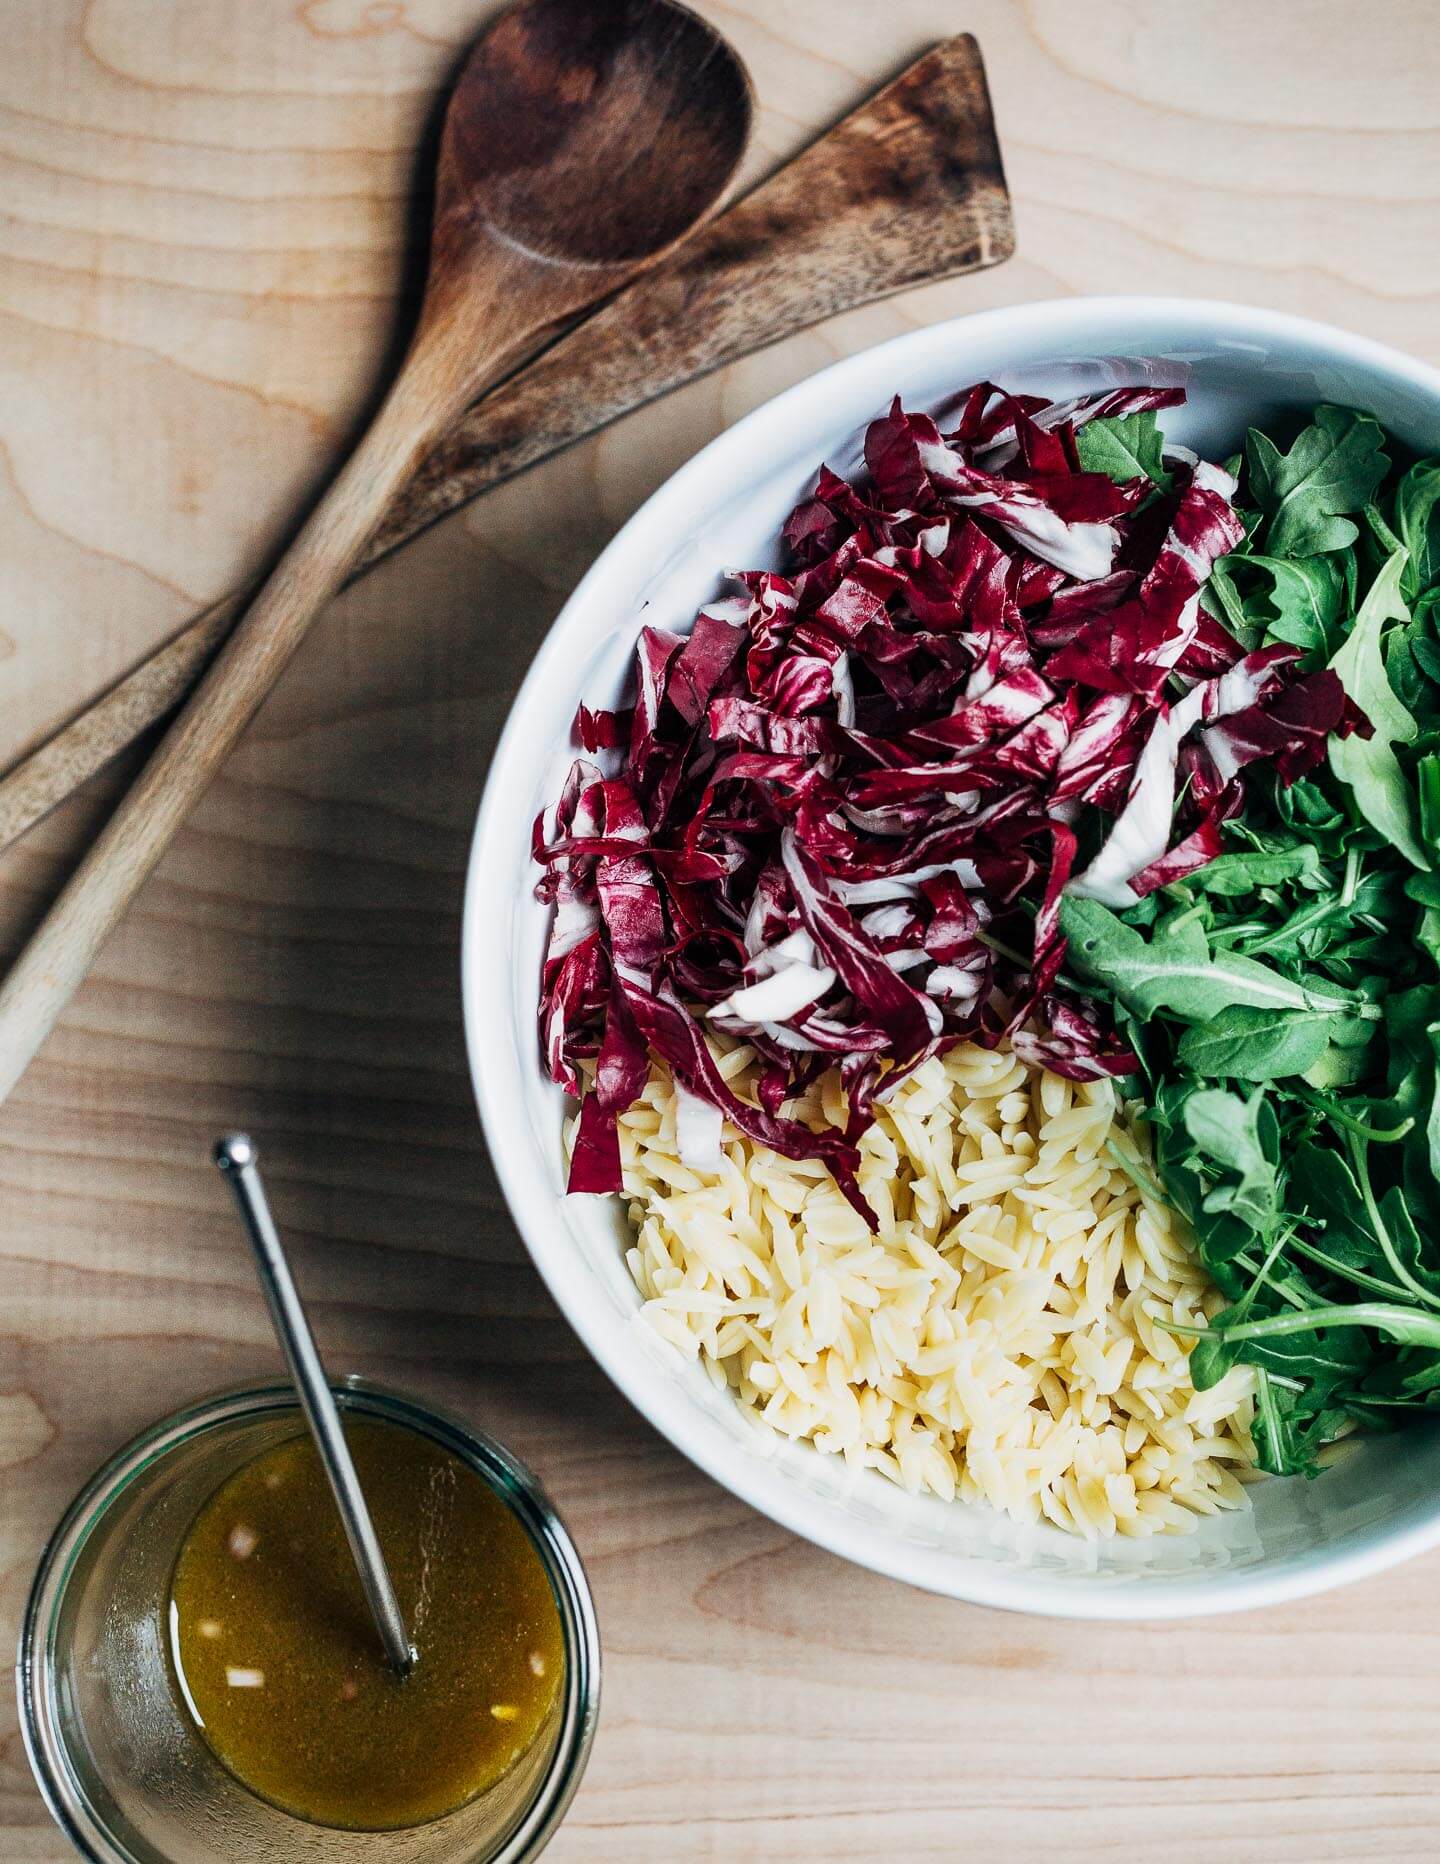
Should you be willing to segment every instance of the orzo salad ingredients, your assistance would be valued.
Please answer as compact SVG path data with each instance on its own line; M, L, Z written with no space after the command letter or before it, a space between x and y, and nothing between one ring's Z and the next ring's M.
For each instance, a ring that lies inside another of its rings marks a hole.
M779 567L741 572L687 633L642 629L631 704L577 716L583 754L534 837L554 920L542 984L541 1035L551 1077L583 1098L571 1148L570 1189L626 1192L641 1233L629 1261L652 1312L772 1423L927 1487L975 1495L1085 1531L1143 1531L1081 1503L1081 1468L1037 1456L1061 1405L1107 1402L1123 1443L1141 1427L1092 1376L1127 1328L1159 1330L1178 1416L1193 1402L1224 1444L1225 1500L1254 1443L1269 1470L1312 1470L1324 1444L1436 1401L1440 1390L1440 1258L1425 1239L1440 1218L1440 890L1431 871L1440 852L1440 463L1396 469L1373 419L1329 406L1285 443L1257 431L1223 467L1166 442L1160 418L1183 394L1145 386L1057 404L985 384L933 417L894 406L866 431L864 472L850 484L825 468L784 526ZM1106 1169L1132 1175L1133 1227L1160 1225L1188 1268L1183 1301L1106 1267L1114 1233L1094 1211L1030 1226L1007 1275L1050 1277L1037 1312L1080 1271L1089 1305L1059 1362L982 1350L990 1317L959 1292L976 1270L975 1202L956 1193L957 1151L915 1173L899 1143L912 1097L939 1091L959 1121L981 1056L1024 1073L1031 1106L996 1171L1024 1176L1045 1081L1115 1121ZM681 1210L714 1237L738 1175L811 1189L916 1307L917 1351L952 1360L938 1387L893 1370L857 1320L839 1350L830 1269L802 1299L773 1248L768 1295L753 1237L728 1270L693 1247ZM1028 1473L1013 1492L985 1460L1000 1415ZM896 1200L937 1212L919 1261ZM846 1429L804 1409L820 1369ZM1086 1438L1084 1481L1125 1476ZM672 1145L679 1188L657 1166L656 1130ZM764 1349L753 1308L777 1302ZM1157 1132L1153 1160L1144 1155L1141 1107ZM899 1418L909 1463L885 1434Z

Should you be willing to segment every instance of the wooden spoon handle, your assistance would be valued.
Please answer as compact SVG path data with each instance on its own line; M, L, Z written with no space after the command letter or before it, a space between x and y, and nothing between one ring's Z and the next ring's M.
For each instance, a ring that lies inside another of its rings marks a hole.
M227 596L203 611L0 779L0 852L11 845L160 720L167 716L195 686L243 611L247 592Z
M297 650L311 622L340 587L397 489L413 473L417 459L454 408L442 398L443 360L422 333L408 363L362 441L229 638L201 685L91 848L0 987L0 1101L6 1099L48 1034L99 950Z
M997 264L1013 250L1013 228L979 50L968 33L935 48L742 201L734 205L526 369L464 414L393 503L357 568L369 564L467 500L688 381L829 317L905 288ZM205 611L0 781L0 851L173 708L190 691L239 612L243 597L230 596Z

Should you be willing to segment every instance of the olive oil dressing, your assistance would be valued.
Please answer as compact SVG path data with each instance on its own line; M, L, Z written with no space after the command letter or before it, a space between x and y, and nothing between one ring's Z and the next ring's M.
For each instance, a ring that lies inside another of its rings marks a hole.
M225 1482L201 1509L179 1552L170 1587L170 1646L177 1685L192 1718L218 1759L249 1789L295 1815L323 1825L360 1830L395 1829L437 1819L494 1786L526 1752L553 1716L566 1658L560 1614L545 1567L517 1516L476 1473L436 1442L384 1422L349 1421L345 1431L417 1657L411 1674L397 1679L380 1646L319 1457L308 1436L298 1435L257 1458Z

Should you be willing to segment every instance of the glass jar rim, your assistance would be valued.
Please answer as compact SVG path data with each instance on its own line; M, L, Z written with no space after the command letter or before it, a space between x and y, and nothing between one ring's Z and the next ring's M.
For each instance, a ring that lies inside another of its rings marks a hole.
M22 1615L16 1673L20 1729L30 1766L47 1809L78 1852L94 1864L139 1864L97 1813L71 1768L56 1695L56 1629L74 1567L86 1543L118 1500L154 1464L215 1429L285 1410L300 1414L298 1396L288 1380L244 1381L190 1402L141 1431L107 1460L85 1483L65 1511L42 1551ZM357 1375L331 1380L340 1408L376 1417L424 1435L461 1457L512 1508L547 1568L561 1614L567 1661L565 1701L555 1751L520 1821L488 1864L524 1864L545 1849L574 1797L587 1763L598 1717L601 1671L599 1632L592 1595L578 1551L535 1474L505 1447L446 1408Z

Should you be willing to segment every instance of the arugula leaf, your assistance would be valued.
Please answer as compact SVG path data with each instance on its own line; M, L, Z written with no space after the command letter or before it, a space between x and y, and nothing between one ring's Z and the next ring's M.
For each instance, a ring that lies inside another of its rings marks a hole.
M1364 506L1365 531L1361 533L1358 547L1367 559L1367 566L1373 574L1396 551L1405 548L1401 540L1391 528L1383 511L1373 502Z
M1318 555L1294 559L1258 554L1226 556L1214 566L1209 584L1219 598L1231 626L1250 649L1282 642L1298 646L1319 665L1327 661L1339 641L1335 633L1344 609L1344 582L1334 557Z
M1281 822L1294 833L1312 842L1325 858L1334 859L1358 839L1359 829L1351 817L1337 802L1333 787L1319 779L1301 778L1289 785L1275 784L1272 789L1273 806Z
M1261 1089L1246 1100L1223 1089L1200 1089L1191 1094L1182 1109L1185 1128L1205 1167L1222 1172L1221 1180L1205 1195L1201 1209L1211 1213L1225 1212L1237 1218L1263 1237L1272 1228L1279 1211L1278 1165L1279 1135L1274 1113Z
M1154 411L1147 410L1126 415L1096 418L1084 423L1075 431L1075 445L1083 470L1103 474L1123 484L1145 475L1164 491L1171 490L1173 479L1163 460L1163 440Z
M1236 584L1236 572L1245 562L1242 545L1241 550L1217 560L1201 592L1202 610L1226 625L1248 653L1258 648L1271 618L1262 606L1263 598L1257 595L1244 596Z
M1433 1070L1431 1099L1424 1125L1424 1136L1427 1149L1429 1173L1432 1182L1440 1184L1440 1020L1426 1024L1425 1035L1430 1051Z
M1189 1022L1203 1022L1232 1007L1245 1006L1273 1011L1300 1010L1379 1016L1372 1005L1361 1003L1353 993L1322 984L1300 984L1266 965L1226 949L1211 953L1205 931L1191 908L1158 925L1149 941L1099 902L1071 896L1062 904L1062 928L1070 944L1070 963L1114 993L1132 1014L1146 1021L1162 1007Z
M1336 777L1349 786L1359 813L1418 868L1427 869L1431 864L1418 839L1414 794L1392 747L1397 743L1410 743L1418 733L1415 719L1396 696L1387 678L1380 650L1386 622L1409 620L1408 611L1399 594L1399 580L1406 558L1396 551L1377 576L1358 613L1349 637L1329 663L1350 697L1368 717L1374 736L1330 739L1329 760Z
M1410 653L1418 668L1432 684L1440 685L1440 641L1433 637L1436 610L1440 605L1440 587L1417 599L1414 622L1424 621L1424 632L1412 627L1408 641Z
M1299 1459L1286 1412L1295 1409L1295 1394L1283 1386L1277 1386L1263 1366L1255 1369L1256 1385L1256 1413L1252 1429L1261 1466L1274 1473L1284 1473L1296 1468ZM1223 1344L1217 1343L1218 1349L1223 1352Z
M1245 895L1262 888L1272 888L1288 881L1310 884L1318 880L1321 872L1321 861L1318 849L1311 843L1300 843L1284 848L1260 848L1221 854L1179 884L1188 891L1212 894L1228 899Z
M1238 1322L1232 1330L1224 1313L1215 1322L1241 1362L1263 1366L1278 1375L1315 1381L1311 1401L1325 1402L1340 1386L1366 1373L1374 1360L1373 1348L1361 1335L1340 1330L1333 1318L1336 1308L1321 1308L1274 1317L1290 1324L1274 1327L1267 1336L1253 1331L1242 1333L1240 1328L1257 1328L1266 1322ZM1327 1336L1318 1327L1328 1325L1334 1330Z
M1234 1007L1184 1032L1176 1051L1179 1062L1199 1075L1260 1082L1303 1073L1317 1062L1330 1043L1339 1018L1330 1011L1290 1011L1278 1015L1263 1009Z
M1319 1475L1317 1453L1354 1419L1353 1395L1357 1382L1369 1376L1377 1360L1365 1335L1336 1331L1323 1341L1318 1333L1230 1347L1236 1358L1255 1367L1257 1386L1256 1440L1262 1467L1276 1474Z
M1440 1315L1391 1303L1369 1302L1345 1306L1333 1305L1300 1313L1278 1314L1229 1326L1222 1315L1210 1326L1227 1342L1256 1341L1275 1342L1285 1336L1315 1332L1318 1339L1323 1328L1371 1328L1402 1344L1414 1345L1440 1351ZM1313 1347L1308 1351L1313 1363L1331 1367L1337 1362L1328 1356L1315 1355Z
M1339 1089L1355 1085L1366 1076L1366 1059L1349 1047L1332 1042L1304 1072L1302 1078L1310 1087L1324 1094L1333 1094Z
M1377 1203L1371 1177L1368 1142L1352 1130L1346 1130L1344 1138L1360 1200L1360 1212L1354 1217L1375 1241L1393 1278L1405 1289L1404 1297L1432 1307L1440 1307L1440 1298L1410 1266L1421 1261L1421 1247L1401 1188L1395 1186Z
M1391 1360L1373 1367L1358 1390L1347 1394L1347 1405L1353 1415L1367 1430L1387 1428L1387 1415L1394 1409L1431 1407L1440 1401L1440 1355L1418 1353L1412 1349ZM1386 1408L1370 1410L1372 1405Z
M1427 1231L1440 1232L1440 991L1424 985L1400 994L1386 1007L1390 1042L1390 1094L1387 1100L1373 1104L1372 1118L1387 1124L1409 1118L1414 1122L1405 1142L1403 1180L1408 1199L1424 1217Z
M1287 1193L1300 1211L1321 1225L1321 1256L1329 1256L1346 1276L1355 1276L1372 1290L1394 1299L1409 1300L1414 1297L1405 1284L1404 1262L1397 1259L1397 1241L1404 1244L1404 1255L1418 1261L1418 1237L1411 1249L1414 1227L1399 1189L1389 1194L1377 1213L1381 1223L1372 1222L1358 1180L1340 1153L1310 1142L1297 1148L1290 1163Z
M1435 1032L1440 1035L1440 987L1425 983L1391 995L1385 1005L1385 1030L1388 1046L1387 1084L1385 1096L1372 1096L1368 1103L1369 1119L1374 1126L1391 1129L1405 1125L1423 1128L1434 1115L1437 1090ZM1438 884L1426 877L1425 885Z
M1380 1202L1380 1212L1392 1242L1392 1248L1408 1280L1421 1285L1434 1302L1440 1302L1440 1270L1428 1256L1411 1213L1403 1190L1399 1186L1391 1188Z
M1296 1207L1317 1220L1329 1234L1332 1229L1347 1236L1354 1231L1360 1208L1360 1191L1349 1166L1339 1152L1328 1146L1307 1142L1296 1148L1289 1161L1289 1187Z
M1156 1142L1156 1161L1168 1199L1194 1231L1200 1253L1214 1280L1230 1298L1239 1298L1245 1281L1236 1261L1256 1239L1248 1223L1228 1211L1205 1208L1209 1184L1185 1122L1185 1105L1197 1088L1190 1080L1172 1080L1160 1083L1150 1114Z
M1440 648L1433 635L1432 607L1424 604L1415 610L1406 621L1390 630L1385 637L1383 655L1386 674L1392 690L1407 709L1424 716L1433 715L1440 700L1436 677L1429 669L1437 666L1436 650Z
M1357 1380L1368 1374L1375 1359L1361 1335L1337 1335L1323 1342L1318 1335L1284 1338L1253 1344L1230 1344L1224 1335L1204 1334L1197 1340L1189 1361L1192 1381L1198 1390L1216 1382L1237 1362L1253 1365L1256 1378L1256 1414L1252 1427L1262 1469L1277 1475L1317 1475L1316 1453L1350 1423L1354 1414L1350 1394ZM1344 1397L1345 1403L1330 1403L1336 1393Z
M1417 925L1415 935L1417 946L1426 952L1434 963L1440 966L1440 910L1428 905L1421 915Z
M1418 461L1404 475L1395 491L1394 506L1395 529L1408 554L1401 582L1401 594L1405 601L1413 605L1419 595L1440 580L1440 459Z
M1238 1349L1227 1345L1223 1335L1206 1331L1197 1339L1188 1359L1188 1373L1195 1391L1204 1391L1219 1383L1238 1360Z
M1324 961L1335 981L1349 981L1338 974L1339 966L1353 962L1366 931L1385 927L1400 906L1401 891L1392 872L1373 872L1328 893L1313 894L1300 900L1295 909L1259 937L1247 932L1242 946L1247 955L1282 964ZM1217 936L1226 943L1234 934L1224 927ZM1285 915L1285 907L1275 903L1275 910Z
M1432 753L1418 759L1415 769L1419 808L1419 832L1428 852L1433 856L1440 852L1440 756ZM1440 905L1440 900L1432 899L1429 904Z
M1246 450L1250 487L1269 518L1265 535L1266 551L1274 557L1305 557L1353 545L1359 533L1356 525L1344 514L1361 511L1374 496L1388 468L1383 431L1373 418L1353 410L1324 404L1316 409L1313 423L1298 436L1288 454L1282 456L1271 440L1257 429L1249 430Z

